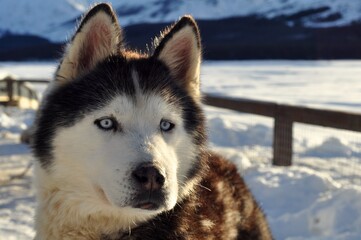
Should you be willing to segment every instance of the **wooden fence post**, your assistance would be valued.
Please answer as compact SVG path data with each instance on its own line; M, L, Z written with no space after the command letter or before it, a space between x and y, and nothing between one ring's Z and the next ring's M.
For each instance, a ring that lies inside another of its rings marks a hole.
M275 117L274 127L273 146L273 165L280 166L292 166L293 140L293 122L281 115Z
M3 80L6 82L6 86L8 97L8 104L12 106L13 100L14 95L13 97L14 92L13 91L14 87L13 85L14 81L11 77L7 77Z

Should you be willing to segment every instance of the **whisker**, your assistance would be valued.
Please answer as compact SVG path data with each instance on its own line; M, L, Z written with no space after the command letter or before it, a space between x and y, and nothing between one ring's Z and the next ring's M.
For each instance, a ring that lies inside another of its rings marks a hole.
M201 184L197 184L196 182L196 185L202 188L211 192L212 190L209 188L208 188Z

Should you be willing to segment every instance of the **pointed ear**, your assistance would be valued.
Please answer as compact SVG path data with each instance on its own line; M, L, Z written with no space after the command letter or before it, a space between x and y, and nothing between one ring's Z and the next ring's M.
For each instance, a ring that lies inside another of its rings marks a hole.
M121 30L117 18L110 5L103 3L95 6L86 14L84 16L75 34L70 42L67 46L61 63L56 73L56 80L63 82L69 81L90 71L98 63L110 55L117 53L119 51L121 40Z
M200 100L200 74L201 52L201 47L199 30L197 24L191 16L184 16L174 25L163 33L160 40L158 40L159 43L154 52L153 56L157 58L166 64L175 80L192 95L196 99Z

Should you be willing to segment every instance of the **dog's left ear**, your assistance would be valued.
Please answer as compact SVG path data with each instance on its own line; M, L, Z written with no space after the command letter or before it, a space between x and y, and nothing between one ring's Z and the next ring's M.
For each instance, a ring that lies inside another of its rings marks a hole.
M189 92L195 99L200 100L200 74L201 52L201 46L199 30L195 20L190 16L184 16L174 25L163 33L160 41L154 52L153 56L165 63L170 70L171 74L179 84Z
M119 51L120 45L122 39L121 30L116 16L110 5L105 3L102 3L95 6L85 14L76 32L71 41L67 46L61 63L56 73L56 79L61 83L69 81L87 73L95 67L97 63L103 60L110 55L115 54Z

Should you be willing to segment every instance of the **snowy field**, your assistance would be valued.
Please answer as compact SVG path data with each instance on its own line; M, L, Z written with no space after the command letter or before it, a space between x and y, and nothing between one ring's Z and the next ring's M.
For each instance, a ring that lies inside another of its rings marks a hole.
M211 142L211 146L235 162L267 215L275 239L302 240L308 239L321 240L361 240L361 133L355 133L296 124L294 128L294 166L286 168L270 166L272 155L272 119L246 114L242 114L210 107L206 107ZM244 61L240 62L206 62L203 67L202 76L202 88L204 92L220 95L266 100L282 103L351 111L361 113L361 61ZM8 180L15 174L21 173L33 159L27 146L19 144L19 134L32 122L34 114L32 110L19 110L11 108L0 108L0 239L30 239L34 236L33 221L35 202L32 186L32 171L28 172L23 179ZM0 63L0 76L6 73L28 78L50 78L55 68L55 63ZM43 91L44 87L37 87L39 91Z

